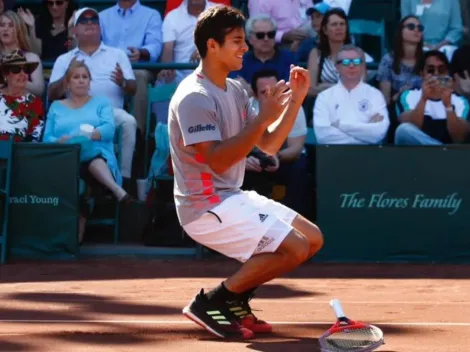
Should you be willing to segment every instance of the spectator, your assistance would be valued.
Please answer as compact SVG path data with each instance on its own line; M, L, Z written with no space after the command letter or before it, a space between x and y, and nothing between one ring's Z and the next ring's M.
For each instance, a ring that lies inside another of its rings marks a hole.
M53 61L59 56L67 52L69 48L69 42L68 23L77 7L72 0L42 0L43 8L37 21L33 14L27 9L19 8L18 13L28 27L32 50L40 56L42 60Z
M316 4L312 7L306 10L306 15L310 18L311 26L314 31L313 37L302 40L299 45L299 48L296 54L297 58L296 57L297 62L303 63L308 61L308 58L311 51L313 49L318 45L318 38L321 26L322 19L326 12L330 10L330 7L325 3L321 2Z
M252 155L247 158L246 165L246 185L250 186L258 183L259 179L265 177L267 173L272 175L277 183L286 185L286 196L281 202L307 217L309 198L309 194L304 191L308 188L307 169L307 158L305 154L304 146L307 133L306 120L305 114L302 107L298 113L297 118L287 139L280 151L275 156L271 157L271 166L263 167L261 160L269 157L266 155L262 155L261 151L257 154ZM258 114L260 109L260 105L265 97L266 91L268 87L273 87L279 80L278 73L274 70L263 70L255 73L251 83L254 95L250 100L250 107ZM280 122L280 119L270 126L267 130L274 130ZM254 155L260 155L261 159L256 156Z
M122 179L114 151L114 140L115 126L112 106L105 97L89 96L91 76L90 70L83 62L73 60L65 73L64 82L70 94L66 99L53 102L49 110L44 136L44 142L63 143L74 142L73 137L80 134L80 126L85 123L94 127L90 137L91 143L87 144L88 150L86 158L81 158L80 176L90 187L97 183L103 185L110 190L121 204L128 204L134 201L121 186ZM79 240L80 244L83 239L86 217L86 212L82 208L82 215L80 221Z
M311 3L311 0L293 0L289 1L283 0L248 0L248 6L250 17L256 17L262 15L268 15L272 18L273 22L277 24L277 30L275 36L276 43L284 43L290 45L297 42L297 43L309 37L310 35L309 31L303 26L303 22L301 14L301 7L307 3Z
M337 83L339 79L339 75L336 70L335 59L343 45L351 43L351 39L347 17L343 10L334 8L327 12L324 16L321 23L319 34L319 40L318 47L312 50L309 56L308 63L308 68L311 79L311 87L309 95L314 96L318 95L322 91L331 87Z
M43 95L45 87L42 64L38 55L29 51L31 51L26 25L23 20L14 12L9 10L0 15L0 55L12 54L18 50L22 51L25 57L28 62L37 62L38 64L35 70L31 73L29 82L26 87L31 93L39 97ZM0 89L4 89L1 86Z
M425 50L439 50L445 53L450 61L454 52L457 48L462 37L463 28L461 12L459 0L401 0L401 16L416 15L424 26L424 46Z
M451 65L451 69L455 82L455 88L457 93L463 95L468 99L470 99L470 44L459 48L455 52L452 59Z
M165 13L164 15L165 17L173 10L179 7L184 2L188 0L167 0L166 3ZM229 6L233 5L231 0L213 0L212 3L221 4Z
M449 63L446 55L440 51L432 50L425 53L420 68L424 81L421 89L404 91L399 97L398 106L400 125L395 132L395 143L402 145L435 145L455 143L462 143L467 138L469 130L468 117L469 105L467 100L453 92L453 82L450 76Z
M123 50L116 48L110 47L101 42L101 34L99 18L96 10L89 8L82 8L75 13L74 17L73 30L78 46L74 49L58 57L53 67L48 88L48 96L50 101L61 99L67 91L65 81L65 74L72 60L84 61L89 68L93 78L90 85L90 95L95 96L99 95L107 97L111 102L116 126L122 126L122 154L121 173L127 183L131 177L132 162L135 145L136 131L136 123L134 118L123 109L124 103L124 95L134 95L136 90L136 82L129 59Z
M38 62L28 62L26 58L21 51L17 50L9 54L2 55L0 64L1 70L0 81L5 87L0 95L0 139L8 139L11 134L16 142L29 141L39 142L42 136L44 108L41 99L28 91L27 86L29 82L28 78L36 69L39 64Z
M100 20L103 43L111 47L119 48L126 52L132 62L156 62L160 56L162 49L162 21L160 13L154 9L142 5L139 0L118 0L118 3L113 7L103 10L100 14ZM147 70L134 70L134 74L136 79L137 89L134 101L134 112L137 124L142 134L144 134L146 126L147 110L147 103L148 83L153 82L153 73Z
M420 89L422 82L419 70L419 66L423 55L423 32L424 28L416 16L411 15L402 19L397 27L396 32L393 52L385 55L382 59L379 66L377 77L381 90L385 97L387 104L395 103L400 93L408 89Z
M186 63L199 61L199 55L194 42L193 33L199 14L210 7L214 6L214 3L204 0L185 0L179 7L171 11L165 18L163 22L163 39L164 45L161 60L163 62L169 62ZM159 81L169 83L175 80L178 83L193 71L191 70L180 70L176 71L171 69L164 69L159 72L158 77Z
M253 48L249 52L245 53L243 60L243 66L241 70L231 73L230 77L235 78L241 81L248 93L251 95L251 88L250 83L255 72L266 69L274 69L280 79L289 80L290 66L295 63L295 57L293 53L287 50L283 49L276 45L275 37L277 32L277 26L275 21L268 15L257 15L259 16L250 17L246 23L245 31L249 42Z
M337 67L340 77L339 83L319 94L315 103L313 119L314 130L319 144L379 144L383 142L389 126L389 118L385 99L379 90L366 83L362 79L365 73L365 54L361 49L353 45L346 45L337 53Z

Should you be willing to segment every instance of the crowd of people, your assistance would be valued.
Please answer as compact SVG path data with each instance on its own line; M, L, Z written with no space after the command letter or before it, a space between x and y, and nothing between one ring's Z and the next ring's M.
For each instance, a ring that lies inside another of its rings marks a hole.
M249 16L244 30L250 49L244 56L242 69L231 73L230 77L241 82L250 98L251 109L257 110L265 96L264 92L282 78L288 81L291 64L307 64L311 82L305 110L301 109L293 128L280 152L274 156L266 156L259 150L254 150L247 156L245 187L257 187L267 176L286 186L277 197L302 215L308 211L306 144L307 127L312 126L318 144L381 144L385 143L429 145L470 142L468 118L470 90L470 46L461 44L468 33L468 3L464 0L401 0L401 16L389 53L382 57L373 57L356 45L357 39L350 33L348 13L355 0L248 0L247 5ZM220 3L230 5L230 0L168 0L163 14L135 0L118 0L115 5L101 11L86 7L78 9L73 0L44 0L41 13L32 13L28 8L1 1L0 34L1 75L0 80L0 139L14 135L16 141L67 143L82 142L81 176L90 186L103 185L125 206L136 201L131 195L136 176L132 166L136 151L136 138L145 135L148 109L147 95L148 85L178 84L193 71L165 69L159 71L132 69L135 62L198 63L200 59L193 35L198 16L205 10ZM117 127L121 130L122 155L120 165L114 153L113 140ZM94 127L89 143L77 138L84 123ZM83 209L80 234L82 239L87 215ZM54 61L52 70L43 69L41 61ZM368 64L375 61L378 70L368 70ZM127 97L132 97L132 110L127 103Z

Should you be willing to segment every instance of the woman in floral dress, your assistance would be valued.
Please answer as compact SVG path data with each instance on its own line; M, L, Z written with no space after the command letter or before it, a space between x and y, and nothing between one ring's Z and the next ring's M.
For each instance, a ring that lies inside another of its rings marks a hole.
M43 104L40 98L28 92L26 87L31 78L31 75L38 66L38 62L28 62L22 52L19 50L1 57L0 64L1 75L0 76L0 82L6 85L0 94L0 139L8 139L12 134L16 142L28 141L39 142L42 136L44 111Z

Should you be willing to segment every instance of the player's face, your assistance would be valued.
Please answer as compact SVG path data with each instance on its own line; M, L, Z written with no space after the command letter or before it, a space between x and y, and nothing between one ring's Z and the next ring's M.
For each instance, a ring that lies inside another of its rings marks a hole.
M221 63L222 61L229 71L236 71L241 69L243 64L243 57L245 53L248 49L248 47L245 41L245 31L241 28L237 28L230 32L226 35L224 44L218 48L217 56Z

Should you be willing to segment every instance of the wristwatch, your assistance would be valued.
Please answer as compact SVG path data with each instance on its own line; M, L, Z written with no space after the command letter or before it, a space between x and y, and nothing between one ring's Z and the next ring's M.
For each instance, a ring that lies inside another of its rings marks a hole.
M127 84L127 83L126 79L123 79L123 82L121 86L122 89L126 89L125 88Z
M448 107L445 107L446 112L453 112L454 111L454 107L452 106Z

